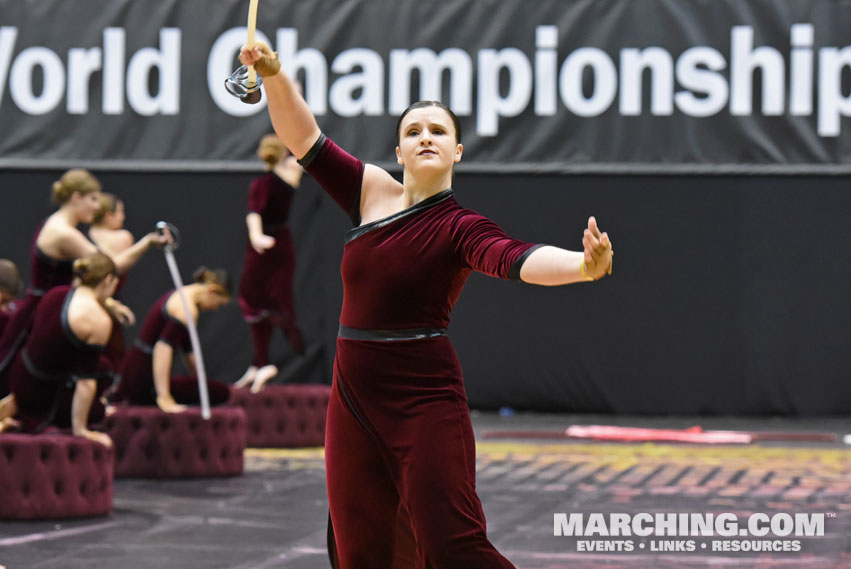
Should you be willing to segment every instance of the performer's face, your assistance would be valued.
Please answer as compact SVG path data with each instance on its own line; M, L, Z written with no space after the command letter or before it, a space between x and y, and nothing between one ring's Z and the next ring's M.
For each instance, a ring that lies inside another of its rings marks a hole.
M104 223L108 229L114 230L118 230L122 228L125 220L125 213L123 201L117 201L115 212L107 212L104 216Z
M407 169L436 168L450 171L456 162L460 161L463 149L463 145L456 143L456 132L451 118L445 110L438 107L423 107L412 110L404 117L400 130L400 142L396 150L398 163Z
M81 223L92 223L96 212L100 206L100 192L91 192L84 194L76 192L72 196L71 201L77 216Z

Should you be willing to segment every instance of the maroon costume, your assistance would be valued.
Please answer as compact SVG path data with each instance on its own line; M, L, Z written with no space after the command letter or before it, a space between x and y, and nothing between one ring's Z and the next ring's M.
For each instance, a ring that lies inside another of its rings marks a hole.
M263 233L275 238L275 245L261 254L254 250L249 240L246 246L244 267L241 278L238 299L245 319L250 326L254 351L254 366L261 367L269 364L269 343L274 325L280 327L295 352L304 353L303 337L296 325L292 286L295 256L291 234L286 224L294 189L272 171L252 181L248 199L248 213L257 213L262 217Z
M398 567L441 569L489 569L514 567L487 540L484 514L475 490L475 444L459 362L445 331L452 308L472 270L503 278L519 278L520 265L536 246L509 238L494 222L458 205L450 188L394 215L352 229L346 237L341 268L344 292L326 431L326 466L330 509L337 567L344 569L372 569ZM323 136L300 162L357 224L364 165Z
M9 318L0 336L0 398L9 393L8 378L8 368L24 341L32 326L32 319L39 302L46 292L56 286L69 285L72 281L74 260L59 260L48 256L37 247L36 242L43 224L36 229L31 246L31 274L30 285L24 297L16 302L16 309Z
M10 368L9 374L11 389L15 396L18 412L16 416L20 421L23 432L38 432L50 425L68 429L71 425L71 404L76 380L81 379L98 379L98 394L93 401L89 414L89 423L96 423L104 417L104 408L98 397L112 382L112 373L109 364L102 356L103 346L87 343L76 336L70 326L68 319L68 308L76 290L69 286L58 286L47 292L38 304L33 319L33 327L22 348L18 351Z
M164 294L149 310L143 323L138 337L124 359L120 373L120 380L114 394L114 399L118 402L124 402L134 405L156 405L156 398L153 371L153 350L156 342L164 342L170 345L175 351L192 352L188 329L184 323L168 314L166 304L168 300L175 291L171 290ZM180 404L198 404L200 399L197 379L192 376L170 376L170 389L172 397ZM209 400L212 405L222 404L229 398L230 390L228 384L208 379Z

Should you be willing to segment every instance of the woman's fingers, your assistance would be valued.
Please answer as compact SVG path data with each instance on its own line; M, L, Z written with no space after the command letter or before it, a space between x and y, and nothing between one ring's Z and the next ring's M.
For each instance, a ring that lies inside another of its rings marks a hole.
M590 216L588 220L588 229L592 234L595 238L600 239L601 233L598 227L596 219L594 216Z
M269 46L263 42L256 42L253 46L249 47L247 44L242 46L240 51L239 58L240 62L246 65L253 65L264 56L272 55L273 52Z

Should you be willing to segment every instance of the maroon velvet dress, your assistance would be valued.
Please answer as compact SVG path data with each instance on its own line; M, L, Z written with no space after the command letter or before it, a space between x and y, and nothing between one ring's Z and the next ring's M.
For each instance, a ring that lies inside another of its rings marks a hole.
M347 234L341 267L344 293L326 430L326 467L333 540L328 546L341 569L371 569L397 567L444 569L489 569L514 567L489 542L482 508L475 490L475 443L459 361L445 332L452 308L472 270L502 278L519 278L520 265L536 246L509 238L494 222L458 205L450 188L396 214L355 228ZM323 136L301 162L358 226L363 165Z
M244 318L251 328L254 356L253 366L261 367L269 364L268 348L273 326L281 327L295 353L304 353L304 347L301 333L297 326L293 298L293 278L295 255L292 238L287 222L294 189L273 172L269 172L251 182L248 200L248 213L256 213L261 216L264 234L275 238L275 245L259 255L248 241L245 250L245 259L240 284L238 299Z
M71 284L73 277L73 260L59 260L48 256L37 247L36 242L42 228L43 223L36 228L31 247L31 272L30 285L24 297L16 302L16 310L10 316L0 336L0 398L9 393L8 376L8 369L26 338L32 326L32 319L39 302L46 292L57 286Z
M112 398L117 402L123 402L133 405L156 405L156 395L153 372L153 350L156 342L164 342L172 347L175 353L180 351L187 353L192 351L188 329L184 323L168 314L166 308L167 301L175 291L170 290L157 300L148 312L143 323L138 337L124 359L120 372L120 379ZM170 384L171 395L179 404L198 404L200 400L197 379L193 376L187 375L179 376L171 375ZM230 386L224 383L208 379L208 389L210 404L217 405L226 402L230 394Z
M75 336L68 322L68 308L76 290L69 286L59 286L53 288L43 296L35 311L32 330L23 346L17 353L10 368L10 379L11 389L15 396L18 409L17 417L24 432L39 432L50 425L68 429L71 425L71 405L76 379L96 379L98 383L98 394L93 401L89 414L89 424L100 422L104 415L104 407L98 398L112 382L112 371L106 359L102 356L103 346L87 343Z

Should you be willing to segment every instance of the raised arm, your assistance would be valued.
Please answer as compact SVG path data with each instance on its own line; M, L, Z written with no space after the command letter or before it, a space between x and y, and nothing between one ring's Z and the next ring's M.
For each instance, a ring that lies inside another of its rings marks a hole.
M266 92L269 112L275 132L291 153L299 159L305 156L320 136L320 130L314 116L293 82L282 70L276 55L264 42L257 42L251 50L244 45L238 58L244 65L253 65L258 74L262 76Z

